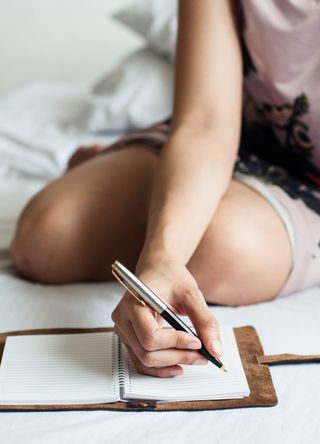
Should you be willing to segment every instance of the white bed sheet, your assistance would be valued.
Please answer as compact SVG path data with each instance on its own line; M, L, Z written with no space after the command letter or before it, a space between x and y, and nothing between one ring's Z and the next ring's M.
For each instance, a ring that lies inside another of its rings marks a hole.
M233 444L264 443L320 443L320 364L278 366L270 368L280 404L272 408L258 408L200 412L129 413L119 412L86 412L0 413L0 444L16 444L21 442L25 444L88 443L140 443L147 438L149 444L173 441L177 444L193 442ZM48 327L91 327L111 325L111 313L122 293L117 283L72 285L53 287L33 284L22 280L15 275L8 253L8 248L18 213L26 201L44 183L34 178L10 174L3 168L2 180L0 175L0 331ZM320 353L320 289L316 288L295 295L259 305L235 308L219 307L212 309L220 322L234 326L249 325L256 326L266 353L292 352L305 354ZM59 170L62 164L52 162L55 171Z

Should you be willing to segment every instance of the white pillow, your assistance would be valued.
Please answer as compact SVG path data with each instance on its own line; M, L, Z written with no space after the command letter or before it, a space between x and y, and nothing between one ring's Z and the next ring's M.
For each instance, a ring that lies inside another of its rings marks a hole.
M117 68L103 77L95 86L86 106L82 111L78 122L82 128L95 132L110 130L121 131L134 128L142 128L154 123L168 118L172 112L173 86L173 67L165 58L158 55L148 48L143 48L129 55L119 64Z
M119 21L135 31L147 40L149 46L155 50L170 57L172 61L174 57L177 28L177 0L138 0L119 12L115 13L114 17Z

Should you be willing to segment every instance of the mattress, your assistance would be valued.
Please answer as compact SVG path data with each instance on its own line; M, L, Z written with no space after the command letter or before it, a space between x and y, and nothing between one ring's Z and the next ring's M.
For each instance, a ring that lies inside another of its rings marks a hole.
M26 444L87 443L140 443L147 439L149 444L173 441L177 444L190 442L234 444L263 443L320 443L320 364L291 365L270 367L279 402L276 407L194 412L154 412L133 413L101 411L15 413L0 413L0 444L14 444L22 442ZM6 168L0 176L0 331L50 327L95 327L112 325L111 314L122 295L122 290L116 282L57 286L45 286L24 281L16 275L10 259L8 249L18 215L26 201L46 183L45 177L20 172L22 168ZM314 288L309 290L270 302L242 307L210 307L220 323L234 326L253 325L256 329L267 354L287 352L306 354L320 353L320 288ZM20 136L19 149L24 146Z

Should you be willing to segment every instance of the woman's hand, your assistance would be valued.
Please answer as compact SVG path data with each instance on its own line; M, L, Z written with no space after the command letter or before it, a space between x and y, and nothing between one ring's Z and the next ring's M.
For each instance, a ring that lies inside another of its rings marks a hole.
M161 377L170 377L178 375L184 372L179 364L205 364L209 362L197 351L201 346L199 339L188 333L171 329L163 328L166 322L150 308L143 306L127 291L113 313L112 318L115 324L115 332L127 347L133 361L140 372L149 375ZM193 277L185 266L172 261L161 261L154 264L144 265L138 277L170 307L177 314L189 316L198 334L208 351L217 356L221 355L221 347L218 324L209 310L204 298Z

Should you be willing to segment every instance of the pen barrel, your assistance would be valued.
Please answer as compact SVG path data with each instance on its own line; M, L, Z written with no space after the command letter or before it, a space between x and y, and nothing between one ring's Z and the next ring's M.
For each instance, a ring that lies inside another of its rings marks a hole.
M186 332L193 335L193 336L197 336L180 318L176 316L174 312L173 312L167 307L161 314L160 312L161 317L163 317L173 328L177 330Z
M166 304L148 287L132 273L118 261L115 261L112 266L115 271L117 272L118 276L126 282L142 299L146 303L160 315L166 308Z

